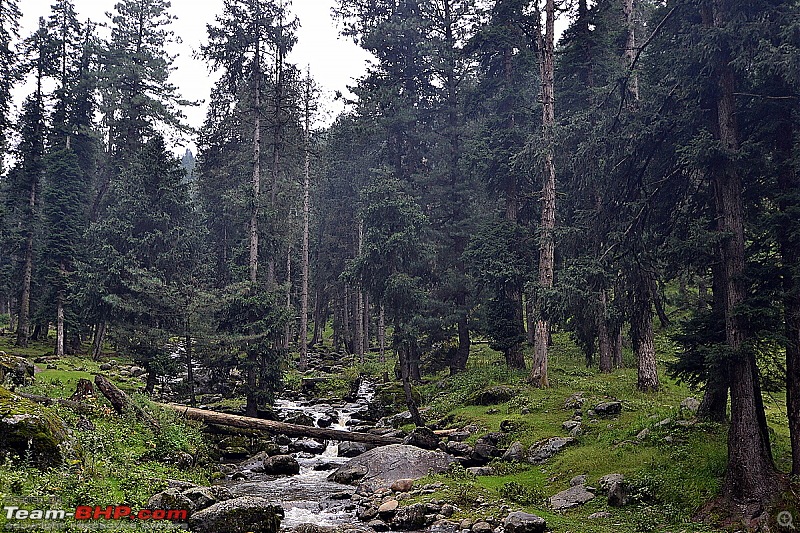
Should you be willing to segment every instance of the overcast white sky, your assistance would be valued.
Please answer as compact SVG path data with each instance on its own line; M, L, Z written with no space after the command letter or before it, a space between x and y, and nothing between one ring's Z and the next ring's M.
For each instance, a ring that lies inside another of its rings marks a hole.
M329 122L342 108L340 103L331 101L336 90L346 93L346 86L355 84L353 80L364 73L369 55L348 39L339 37L336 25L330 16L334 0L292 0L291 7L300 20L301 27L298 33L298 42L289 59L303 70L310 64L311 73L323 93L323 122ZM194 53L206 39L206 24L213 22L222 9L223 0L172 0L171 13L179 17L172 25L173 32L183 41L168 52L179 55L174 65L177 69L173 74L173 81L180 89L183 97L189 100L208 100L211 87L215 78L208 72L204 63L194 58ZM52 0L22 0L19 5L23 13L22 36L29 35L37 26L39 17L49 15ZM76 9L81 20L107 21L106 12L113 12L116 0L75 0ZM190 125L199 128L202 124L206 109L206 104L185 110Z

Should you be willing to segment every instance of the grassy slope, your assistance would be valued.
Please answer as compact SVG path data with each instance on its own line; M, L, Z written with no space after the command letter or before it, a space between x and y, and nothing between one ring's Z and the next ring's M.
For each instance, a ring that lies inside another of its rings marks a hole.
M65 408L57 407L50 408L64 419L73 434L74 449L66 465L43 472L17 458L0 463L0 500L5 505L17 505L24 509L73 509L78 505L128 505L135 509L141 508L154 493L165 488L167 479L180 479L208 485L211 472L208 468L181 468L161 459L173 456L178 452L185 452L201 458L204 453L201 432L197 426L178 419L167 413L157 413L163 428L158 435L132 417L116 415L104 399L95 399L98 409L89 418L95 426L95 430L83 431L75 428L80 416ZM91 373L98 371L98 364L86 358L67 357L56 363L57 369L44 369L45 364L37 364L36 382L19 390L58 398L70 397L79 378L92 379ZM52 346L34 342L29 349L21 350L12 346L12 338L0 336L0 350L13 355L38 356L52 354ZM181 530L167 523L154 523L135 525L123 522L101 521L108 529L124 531ZM59 531L84 531L88 525L67 520ZM136 380L121 379L116 383L132 392L141 383ZM11 521L6 521L5 514L0 514L0 532L12 527ZM21 521L27 532L38 532L35 522Z
M715 531L707 525L691 523L690 517L699 506L718 492L726 462L726 434L724 426L694 423L687 427L674 424L659 426L660 421L670 418L674 421L691 417L679 409L680 402L688 396L700 396L685 386L661 375L663 388L656 394L642 394L636 390L636 370L629 367L604 376L585 367L582 356L566 335L556 335L550 367L552 388L545 390L533 389L526 384L524 374L511 373L503 366L499 356L480 346L477 355L482 364L455 378L443 378L423 387L423 394L434 418L445 417L450 428L476 423L483 431L498 431L502 420L512 420L517 426L509 441L519 440L526 446L548 437L567 435L560 425L574 413L563 408L565 399L575 392L582 391L586 399L584 411L609 398L623 400L624 409L620 417L593 423L584 415L584 432L578 443L541 466L508 467L498 463L499 475L477 478L459 473L435 478L449 485L444 497L462 505L461 517L503 516L501 506L534 512L546 518L553 532ZM558 514L548 510L545 498L568 487L572 476L588 474L590 484L595 484L600 476L610 473L623 473L631 483L638 503L620 509L608 508L603 498L597 498L583 507ZM765 400L776 460L784 470L788 469L789 445L783 398L767 396ZM510 385L519 391L511 401L495 406L470 405L475 392L496 384ZM609 511L612 518L588 520L587 516L598 511ZM671 346L662 339L659 352L665 359L671 356ZM644 428L650 429L650 436L640 442L635 436ZM473 503L477 497L486 502L483 510Z

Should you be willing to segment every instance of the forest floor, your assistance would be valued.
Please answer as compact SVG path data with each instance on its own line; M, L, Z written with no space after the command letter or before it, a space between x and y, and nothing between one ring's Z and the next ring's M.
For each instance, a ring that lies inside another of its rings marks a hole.
M698 423L679 404L689 396L700 398L698 393L664 375L665 365L673 356L673 346L664 338L658 338L662 389L653 395L637 392L635 368L623 368L605 376L585 366L582 354L565 334L556 334L550 362L551 389L531 389L524 373L512 372L505 368L500 354L479 343L473 347L469 371L450 378L445 371L428 376L417 386L428 421L440 428L480 427L469 443L482 435L510 427L507 444L518 439L525 447L551 436L567 436L562 424L573 417L573 410L564 408L565 399L577 392L583 392L584 410L609 399L621 400L623 409L619 416L594 422L584 415L583 432L573 444L541 466L494 462L494 475L474 476L461 469L433 477L444 485L440 492L402 502L406 504L433 499L447 500L460 508L455 519L502 518L507 509L530 511L547 519L548 528L557 533L709 532L721 530L691 521L694 511L718 493L726 462L726 431L723 425ZM209 484L222 475L210 457L200 425L181 420L166 412L156 411L163 428L158 434L131 417L119 417L99 398L97 411L88 417L95 429L73 429L75 456L61 467L43 471L23 462L8 459L0 465L0 502L31 506L38 502L44 509L73 508L78 505L129 505L141 508L152 494L166 487L168 478ZM586 474L592 487L603 474L622 473L628 481L632 503L621 508L609 507L601 496L577 508L560 513L548 509L547 498L568 487L571 477ZM54 397L70 397L78 380L98 371L98 363L84 357L66 357L37 373L35 382L19 390ZM783 392L766 392L764 398L776 462L783 472L789 470L790 450ZM355 364L339 377L341 393L347 389L348 380L363 373L377 380L392 370L390 364L379 364L372 353L366 364ZM476 393L495 386L508 386L515 392L511 400L493 405L475 405ZM0 351L32 358L52 353L51 345L39 343L24 351L11 347L11 337L0 337ZM78 427L80 416L65 408L52 407L72 429ZM178 453L190 453L199 465L187 469L174 460ZM142 384L132 377L117 384L132 391ZM150 523L147 530L177 530L170 524ZM299 375L290 371L286 381L288 387L299 386ZM4 514L0 513L0 531L10 530ZM600 511L610 513L604 518L588 519ZM83 531L66 524L62 531ZM649 429L647 437L637 438L643 429ZM336 385L326 393L337 393Z

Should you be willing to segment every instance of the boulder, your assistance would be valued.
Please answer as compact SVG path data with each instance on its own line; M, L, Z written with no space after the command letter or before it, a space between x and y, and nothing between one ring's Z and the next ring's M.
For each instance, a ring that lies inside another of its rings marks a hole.
M407 479L399 479L392 483L390 487L392 491L399 492L408 492L412 489L415 480L405 478Z
M233 498L230 492L227 488L220 486L212 487L193 487L188 489L183 492L183 496L189 499L193 504L196 510L202 510L220 501L224 501Z
M473 447L468 444L464 442L450 440L445 445L445 450L452 455L456 456L465 457L470 457L473 452Z
M312 427L314 426L314 419L309 415L305 413L297 411L287 413L282 420L287 423Z
M571 487L549 498L549 501L554 510L565 510L582 505L591 500L594 499L595 495L587 490L584 484L580 484Z
M65 423L48 409L12 393L0 386L0 458L6 455L29 457L34 464L43 468L60 465L63 460L61 445L67 440L67 429Z
M266 499L247 496L243 496L217 503L205 509L192 514L189 523L190 529L195 533L217 533L221 531L228 533L278 533L284 513L282 508L272 504Z
M570 481L570 486L573 487L579 485L585 485L587 481L588 477L585 473L582 475L574 476Z
M608 497L608 504L613 507L620 507L626 505L628 501L627 484L622 474L609 474L600 478L598 484L602 492L607 493Z
M330 475L328 479L337 483L351 484L355 481L361 480L363 484L377 488L390 486L394 482L400 479L418 479L430 473L443 473L453 461L452 457L442 452L426 450L414 446L399 444L393 444L372 449L350 460Z
M570 410L577 409L581 409L585 399L583 396L584 392L576 392L568 397L565 401L564 405L564 409Z
M574 443L576 438L570 437L551 437L535 444L530 447L527 454L529 462L536 464L544 462L558 453L564 448Z
M338 447L338 457L346 457L350 458L355 457L364 453L368 450L368 446L364 443L352 442L341 442Z
M297 460L292 455L278 455L268 457L262 462L262 467L258 469L254 468L253 472L262 472L273 475L294 475L298 474L300 470L300 466Z
M594 407L594 411L597 416L602 418L606 418L614 416L620 414L622 410L622 403L618 401L610 401L608 402L602 402L598 404Z
M680 404L681 410L685 410L691 413L696 413L699 409L701 402L693 397L686 397Z
M162 509L173 510L185 510L190 514L195 511L196 507L192 500L188 497L180 492L178 488L169 488L161 492L157 493L150 498L146 504L146 508L152 510Z
M428 530L429 533L459 533L459 524L456 522L444 519L438 520L431 525Z
M399 506L399 502L396 500L389 500L378 507L378 513L383 519L390 518L394 515L397 510Z
M494 475L494 468L487 466L482 466L480 467L469 467L465 470L471 474L477 476L489 476Z
M295 452L305 452L313 454L320 454L324 452L326 448L326 445L310 438L306 438L302 439L298 439L289 445L289 450Z
M502 456L502 461L515 462L525 462L525 454L523 446L520 441L516 441L512 443Z
M474 404L486 406L503 403L509 401L515 396L516 392L515 390L509 387L501 386L495 386L479 392L474 396Z
M473 525L471 529L473 533L492 533L494 528L488 523L484 521L478 521Z
M417 427L404 439L403 443L409 445L416 446L424 449L431 450L437 449L439 445L439 438L430 428L424 427Z
M391 525L395 528L401 530L417 530L425 526L426 522L426 505L421 503L417 503L405 507L399 508L396 512L392 520Z
M506 518L503 524L505 532L510 533L543 533L546 529L546 523L544 519L536 515L519 511L510 513Z
M35 366L25 358L6 354L5 352L0 352L0 383L3 383L7 377L12 384L23 385L28 381L33 378L35 371Z

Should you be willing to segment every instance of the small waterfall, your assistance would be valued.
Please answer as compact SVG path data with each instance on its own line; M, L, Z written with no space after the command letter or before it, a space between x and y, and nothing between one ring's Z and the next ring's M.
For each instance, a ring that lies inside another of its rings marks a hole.
M318 455L299 453L294 454L301 467L299 474L292 476L270 476L262 474L251 474L249 481L230 482L228 486L234 496L262 496L282 505L285 511L282 529L290 529L304 523L311 523L327 527L356 522L353 512L345 508L351 502L331 499L332 494L352 490L352 487L342 485L326 480L331 471L348 460L338 456L339 441L329 441L324 452ZM315 424L323 417L335 418L330 428L348 431L348 422L353 419L353 415L375 399L374 387L368 382L361 382L355 401L339 407L322 404L311 405L306 402L279 398L275 403L275 410L282 414L293 413L302 413L312 418ZM336 417L331 416L335 411Z

